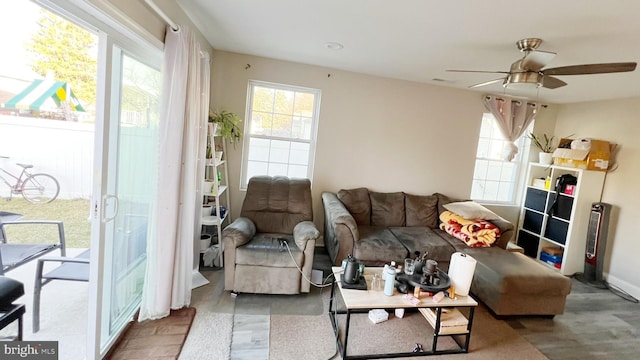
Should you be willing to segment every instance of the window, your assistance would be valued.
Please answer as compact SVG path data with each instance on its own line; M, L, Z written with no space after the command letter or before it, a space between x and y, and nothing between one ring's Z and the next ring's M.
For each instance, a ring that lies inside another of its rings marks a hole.
M518 152L512 161L502 160L507 149L508 141L504 139L492 114L486 112L483 116L478 145L471 194L472 199L480 201L494 203L515 204L517 200L517 195L526 157L522 154L528 154L530 142L525 134L516 141ZM533 122L524 133L528 134L533 128Z
M249 81L249 95L247 103L247 117L244 136L243 174L240 187L245 190L249 178L259 175L278 175L312 179L320 98L320 90L255 81Z

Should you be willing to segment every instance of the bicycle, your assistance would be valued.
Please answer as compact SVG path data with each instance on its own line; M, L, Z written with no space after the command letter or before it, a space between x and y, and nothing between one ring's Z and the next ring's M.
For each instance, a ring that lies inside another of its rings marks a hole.
M21 194L24 199L30 203L39 204L49 203L56 199L59 194L60 189L59 182L51 175L44 173L38 173L32 174L27 170L33 168L33 165L27 164L15 163L23 169L18 177L2 168L0 170L15 180L15 184L11 184L0 172L0 178L10 189L9 196L5 199L9 202L12 198L13 194ZM9 157L0 156L0 158L7 159Z

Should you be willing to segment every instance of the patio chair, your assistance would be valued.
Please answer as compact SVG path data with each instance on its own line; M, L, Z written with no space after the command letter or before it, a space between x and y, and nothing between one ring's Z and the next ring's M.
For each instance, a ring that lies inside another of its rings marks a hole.
M39 331L40 307L40 300L42 287L53 280L81 281L85 282L89 282L89 271L90 267L89 262L90 254L90 250L88 249L74 257L45 257L38 259L34 288L32 325L34 334ZM59 266L44 274L44 264L47 262L60 262Z
M13 213L12 212L0 211L0 224L7 221L12 221L19 220L22 216L21 214ZM0 233L0 240L2 243L4 238L1 232Z
M60 248L61 256L66 256L66 250L63 221L33 220L21 220L19 221L6 221L0 222L0 275L4 275L7 272L28 262L53 251ZM24 227L33 225L52 226L57 226L58 242L43 241L40 243L21 243L20 239L8 238L6 228L16 226Z
M18 320L18 333L16 337L11 339L13 340L22 341L23 333L23 320L22 318L25 312L25 306L22 304L13 304L14 301L24 295L24 287L22 283L16 280L4 276L0 276L0 330L17 320Z

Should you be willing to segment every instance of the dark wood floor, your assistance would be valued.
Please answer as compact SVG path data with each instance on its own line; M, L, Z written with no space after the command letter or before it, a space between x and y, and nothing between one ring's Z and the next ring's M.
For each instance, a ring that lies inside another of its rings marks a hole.
M628 301L617 295L611 290L592 287L579 281L574 278L571 292L567 299L565 314L557 316L553 319L531 318L526 317L507 320L510 325L522 336L552 360L589 359L614 359L619 360L640 358L640 304Z

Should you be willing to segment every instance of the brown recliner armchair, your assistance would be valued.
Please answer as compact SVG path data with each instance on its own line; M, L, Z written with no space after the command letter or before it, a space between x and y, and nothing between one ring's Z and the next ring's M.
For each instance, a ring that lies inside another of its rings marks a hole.
M281 176L258 176L250 179L241 212L241 216L224 229L222 236L224 243L225 289L237 292L277 294L296 294L309 291L315 244L320 234L313 222L312 203L309 179L292 179Z

